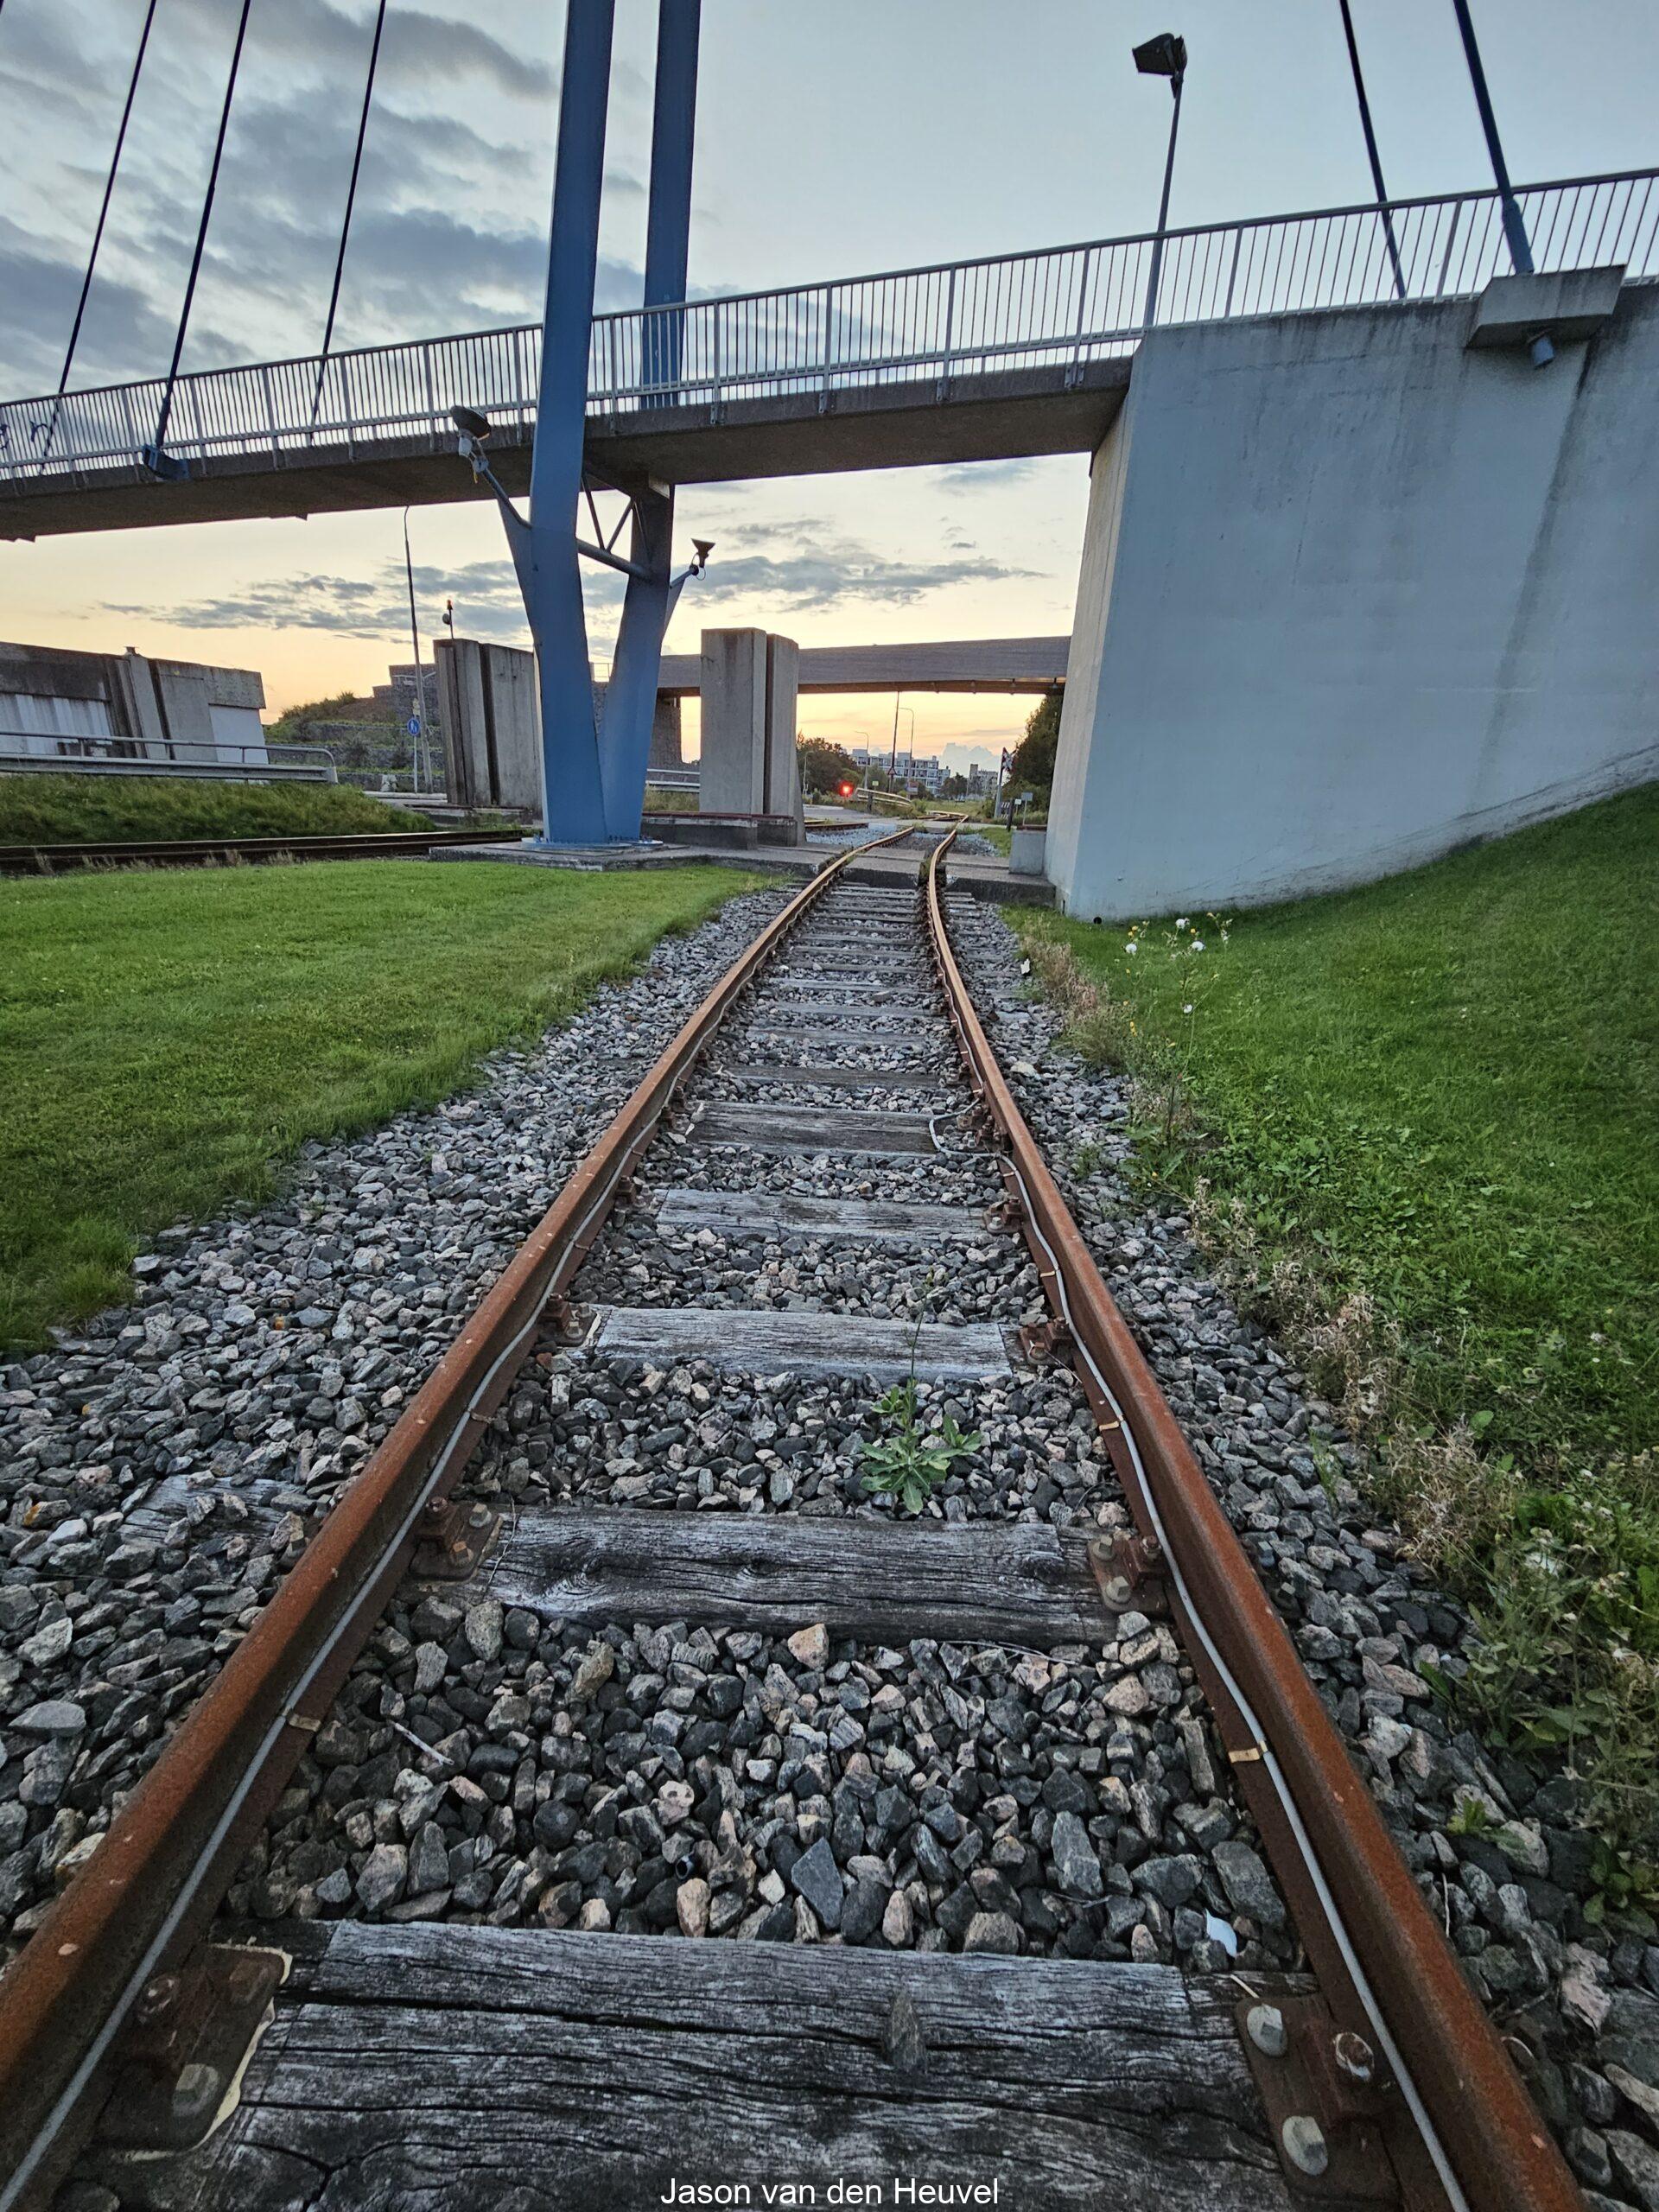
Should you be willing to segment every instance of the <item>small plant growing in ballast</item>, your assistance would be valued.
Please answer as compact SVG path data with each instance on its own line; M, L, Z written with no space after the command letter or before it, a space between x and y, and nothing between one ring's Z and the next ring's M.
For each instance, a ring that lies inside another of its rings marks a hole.
M947 1480L957 1460L975 1452L983 1440L981 1431L963 1434L953 1414L946 1414L938 1430L924 1433L918 1425L917 1386L913 1376L886 1392L876 1407L890 1431L877 1442L861 1441L859 1449L865 1491L871 1495L893 1497L906 1512L919 1513L938 1486Z

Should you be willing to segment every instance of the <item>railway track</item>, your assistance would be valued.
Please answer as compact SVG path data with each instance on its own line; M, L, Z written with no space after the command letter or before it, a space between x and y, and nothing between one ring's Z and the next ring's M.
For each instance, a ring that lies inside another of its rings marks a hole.
M275 860L381 858L423 854L438 846L518 842L523 832L512 829L498 830L427 830L340 836L222 837L0 846L0 875L54 874L84 868L141 865L154 867L220 866L229 863L251 864Z
M358 1478L0 1986L0 2204L43 2204L78 2158L81 2202L161 2208L985 2202L1249 2211L1299 2204L1543 2212L1581 2201L1192 1456L1021 1118L962 972L984 910L949 900L936 846L916 892L854 888L833 863L765 928L647 1074ZM865 1480L903 1440L909 1382L925 1442L944 1453L931 1514L872 1508ZM831 1475L813 1440L851 1403L876 1454ZM1057 1468L1090 1510L1058 1530L1027 1505Z

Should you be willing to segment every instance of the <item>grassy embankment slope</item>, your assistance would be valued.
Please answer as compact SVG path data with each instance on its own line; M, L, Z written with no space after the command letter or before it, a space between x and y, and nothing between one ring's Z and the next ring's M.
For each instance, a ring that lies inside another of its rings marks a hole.
M0 777L0 845L173 840L195 837L360 834L410 830L429 826L428 817L388 804L349 785L221 783L181 779L18 773Z
M206 873L143 871L0 883L0 1347L40 1344L49 1321L75 1319L126 1296L134 1241L157 1228L261 1196L275 1167L305 1140L359 1130L462 1086L483 1053L569 1014L601 980L626 974L664 932L692 926L755 879L715 867L615 876L374 860Z
M1636 1763L1656 1754L1655 1662L1659 1656L1659 789L1649 788L1363 889L1238 916L1224 947L1206 923L1207 956L1170 957L1178 933L1154 924L1130 957L1126 932L1018 912L1045 976L1071 1001L1084 1047L1135 1072L1143 1170L1186 1197L1206 1185L1205 1232L1378 1442L1388 1498L1433 1567L1472 1594L1490 1635L1472 1692L1492 1719L1525 1742L1562 1740L1611 1793L1641 1791ZM1049 950L1069 947L1084 976Z

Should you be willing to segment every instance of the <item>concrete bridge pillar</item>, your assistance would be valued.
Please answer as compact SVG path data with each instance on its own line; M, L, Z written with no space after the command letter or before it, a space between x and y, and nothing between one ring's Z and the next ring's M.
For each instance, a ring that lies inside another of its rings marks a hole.
M702 637L702 738L700 810L711 813L781 814L794 817L798 836L804 834L795 741L799 651L794 641L755 629L705 630Z
M658 694L655 702L649 758L649 769L680 768L684 765L683 755L681 702L677 696Z

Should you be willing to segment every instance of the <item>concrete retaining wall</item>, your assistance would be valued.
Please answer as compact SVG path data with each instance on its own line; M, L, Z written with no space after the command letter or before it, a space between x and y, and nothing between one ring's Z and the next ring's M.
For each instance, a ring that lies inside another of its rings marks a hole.
M1323 313L1155 334L1137 355L1128 404L1096 455L1051 815L1048 866L1069 912L1116 917L1266 900L1370 880L1659 773L1659 286L1628 287L1602 333L1536 371L1523 351L1466 350L1471 303Z

